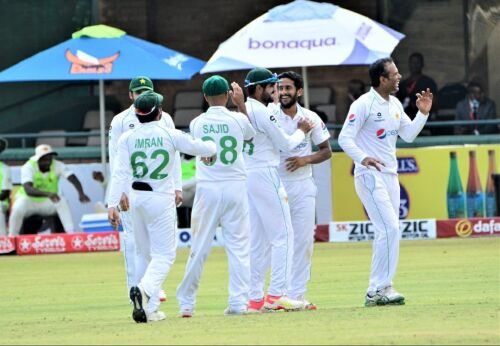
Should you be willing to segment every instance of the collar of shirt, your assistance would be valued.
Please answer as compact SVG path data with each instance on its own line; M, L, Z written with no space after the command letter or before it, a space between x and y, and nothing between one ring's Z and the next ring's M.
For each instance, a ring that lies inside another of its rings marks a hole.
M210 106L207 110L206 112L217 111L224 110L228 109L226 107L222 106Z
M370 90L370 91L374 96L378 102L380 104L384 104L389 102L389 100L384 99L372 86Z

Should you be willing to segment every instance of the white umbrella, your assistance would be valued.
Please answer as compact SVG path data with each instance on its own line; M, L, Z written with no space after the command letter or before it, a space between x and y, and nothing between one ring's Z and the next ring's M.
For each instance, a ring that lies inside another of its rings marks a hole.
M380 58L389 56L404 35L391 29L364 16L332 4L303 0L297 0L288 4L275 7L248 24L220 45L217 50L199 73L205 73L247 69L255 67L279 68L301 66L304 80L304 105L309 108L307 66L350 65L358 65L369 64Z

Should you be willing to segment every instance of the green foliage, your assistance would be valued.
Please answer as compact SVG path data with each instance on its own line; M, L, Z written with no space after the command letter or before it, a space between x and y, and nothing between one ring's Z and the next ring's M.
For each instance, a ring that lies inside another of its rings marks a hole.
M169 301L162 304L162 310L167 313L167 320L154 324L136 324L132 320L126 292L122 255L118 253L77 254L16 257L0 257L2 296L0 300L0 344L288 344L500 344L499 313L500 238L482 238L421 241L403 241L395 287L407 297L405 306L363 308L371 255L371 243L341 244L324 243L315 245L312 279L307 297L320 308L316 311L265 314L248 316L222 316L227 303L227 268L226 257L222 248L215 248L209 257L201 282L195 316L190 319L179 319L175 290L182 276L188 252L184 249L179 251L177 261L164 285Z

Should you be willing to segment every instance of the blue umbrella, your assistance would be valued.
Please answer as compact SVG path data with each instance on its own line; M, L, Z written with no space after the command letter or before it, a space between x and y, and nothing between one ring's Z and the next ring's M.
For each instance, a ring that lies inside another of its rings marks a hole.
M122 30L104 25L88 26L72 34L72 38L22 61L0 73L0 82L54 81L77 80L99 80L101 141L101 158L105 165L104 106L104 80L117 80L130 79L140 75L145 75L153 79L174 80L188 80L204 66L206 62L162 46L128 35Z

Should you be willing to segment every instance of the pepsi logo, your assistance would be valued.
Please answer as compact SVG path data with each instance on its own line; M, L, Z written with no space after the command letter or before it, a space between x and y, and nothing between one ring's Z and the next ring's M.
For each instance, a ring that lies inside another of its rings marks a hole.
M351 124L354 123L356 115L355 117L355 114L350 114L348 117L349 124L350 122Z
M386 133L385 129L379 129L378 131L377 129L376 136L380 139L384 139L386 137Z

